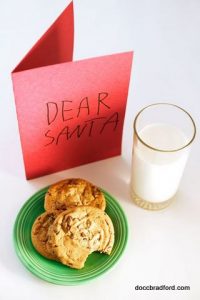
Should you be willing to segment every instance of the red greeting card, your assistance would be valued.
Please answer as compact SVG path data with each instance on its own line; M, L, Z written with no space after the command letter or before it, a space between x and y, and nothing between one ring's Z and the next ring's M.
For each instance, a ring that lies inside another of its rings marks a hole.
M130 76L133 52L129 52L76 61L72 61L74 28L73 23L73 3L71 3L13 71L12 76L19 128L23 153L26 175L28 179L40 176L76 166L121 154L121 148L122 134Z

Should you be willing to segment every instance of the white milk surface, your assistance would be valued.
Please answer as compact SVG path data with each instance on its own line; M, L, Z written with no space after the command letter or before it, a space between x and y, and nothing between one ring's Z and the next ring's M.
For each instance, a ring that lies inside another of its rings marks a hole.
M153 150L147 147L139 141L134 146L132 164L132 170L131 189L135 194L144 200L152 202L160 202L168 200L174 196L178 188L189 153L189 147L175 152L162 152ZM144 127L139 133L139 135L144 142L157 149L168 150L177 149L184 146L187 142L187 139L181 131L175 127L164 124L155 123Z

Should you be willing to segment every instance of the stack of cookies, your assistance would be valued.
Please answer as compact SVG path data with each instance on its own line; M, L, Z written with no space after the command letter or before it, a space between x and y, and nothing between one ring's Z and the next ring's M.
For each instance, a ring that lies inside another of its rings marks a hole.
M50 186L45 196L44 207L46 211L35 220L32 229L32 242L36 250L46 258L56 260L70 267L78 269L83 268L88 255L95 251L103 253L110 254L112 250L114 242L114 230L112 222L108 215L105 213L106 201L104 196L100 189L88 181L81 179L66 179Z

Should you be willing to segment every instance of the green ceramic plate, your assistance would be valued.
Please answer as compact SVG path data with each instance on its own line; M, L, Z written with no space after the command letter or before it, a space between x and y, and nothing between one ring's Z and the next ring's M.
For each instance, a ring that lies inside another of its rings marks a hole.
M118 202L110 195L107 192L103 191L106 199L107 205L106 211L112 220L115 231L115 243L111 255L102 254L97 252L90 254L83 269L80 270L72 269L58 262L49 260L40 255L34 248L31 241L31 231L32 225L37 216L44 212L44 196L48 188L46 187L35 194L23 205L16 219L14 227L14 244L18 257L27 269L37 276L49 282L62 285L75 285L83 283L96 278L110 269L118 261L124 250L127 242L128 230L127 221L123 211Z

